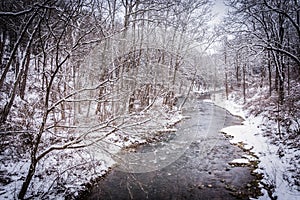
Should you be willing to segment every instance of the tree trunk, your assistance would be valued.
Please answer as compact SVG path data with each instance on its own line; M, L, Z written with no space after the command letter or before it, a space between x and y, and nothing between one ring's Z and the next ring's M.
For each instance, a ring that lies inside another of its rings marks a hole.
M271 61L270 53L268 50L268 71L269 85L269 96L273 95L272 94L272 76Z
M226 71L225 73L225 90L226 96L226 100L228 100L228 94L229 96L228 92L229 94L228 85L228 76Z
M134 105L135 97L134 92L130 95L129 99L128 108L128 112L131 113L134 111Z
M288 95L290 95L290 64L288 61L287 66L287 77L288 75L287 80L288 78L287 82L288 86L287 91L288 89Z
M24 99L25 93L27 81L27 77L29 69L30 59L30 49L28 49L28 52L26 54L26 60L24 73L22 77L22 80L20 84L20 95L21 99L25 100Z
M275 88L275 91L278 92L279 90L279 79L278 81L279 77L279 73L278 66L276 66L275 82L275 86L274 84Z
M245 104L246 102L246 64L244 64L243 67L243 100Z
M19 200L20 199L24 199L25 196L28 189L30 183L34 174L35 174L36 166L37 166L37 162L35 158L36 157L32 158L29 170L28 171L26 178L22 185L22 187L18 195Z
M2 71L3 64L5 63L3 63L4 59L3 61L5 47L6 35L6 31L2 31L0 38L0 70Z
M12 106L14 102L16 94L17 94L17 89L21 81L21 79L24 73L24 68L26 64L27 57L30 57L26 54L29 54L29 49L31 45L32 40L27 44L26 51L25 49L26 53L24 57L23 56L22 64L21 68L18 74L17 75L12 91L9 99L4 108L0 119L0 123L5 123L10 112Z
M31 161L30 165L26 178L23 183L20 191L18 195L19 200L20 199L24 199L33 176L35 173L37 164L38 164L37 154L39 145L40 144L42 135L44 131L48 115L48 104L50 92L49 88L48 88L46 96L45 105L45 109L41 125L39 129L39 131L36 137L36 139L33 145L31 155Z
M17 40L14 44L14 46L9 58L9 59L6 65L5 66L4 71L2 73L0 80L0 89L1 89L5 81L6 77L7 74L13 61L18 48L21 43L22 40L25 34L28 30L29 25L31 24L37 13L37 9L28 20L26 24L22 30ZM37 30L34 30L34 34L36 31Z
M279 102L282 106L284 99L284 86L285 76L284 71L285 67L284 65L286 64L282 63L281 66L282 64L281 74L279 78L279 92L278 90L279 94Z
M3 110L2 113L0 120L0 123L5 123L9 114L15 98L17 91L16 93L17 89L17 85L18 86L21 79L22 73L23 75L23 71L22 69L19 73L15 82L14 85L12 92L8 101L5 105Z
M195 76L194 76L192 81L188 90L188 92L185 97L183 101L179 107L179 109L180 111L186 102L188 98L193 87L194 83Z
M238 87L240 87L240 78L239 75L240 73L239 70L240 72L239 67L240 69L239 64L239 58L237 54L236 59L236 82Z
M228 92L229 94L228 87L228 81L227 66L227 52L226 47L225 45L224 56L225 71L225 86L226 100L228 100L228 94L229 96Z

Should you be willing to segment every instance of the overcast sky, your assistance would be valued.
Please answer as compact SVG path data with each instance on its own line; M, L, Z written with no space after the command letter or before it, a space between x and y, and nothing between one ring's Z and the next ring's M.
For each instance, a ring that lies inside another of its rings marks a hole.
M216 15L214 19L213 18L212 23L216 24L220 22L225 15L226 13L226 8L224 4L223 0L214 0L215 4L212 9L213 14L215 14Z

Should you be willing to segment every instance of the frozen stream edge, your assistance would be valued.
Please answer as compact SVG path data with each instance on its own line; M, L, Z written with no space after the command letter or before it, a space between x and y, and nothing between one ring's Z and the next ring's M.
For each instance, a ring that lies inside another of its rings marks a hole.
M262 136L262 130L259 128L262 127L263 119L261 116L256 117L252 117L246 118L242 107L234 102L226 100L222 94L215 94L213 102L216 106L221 107L229 111L233 115L240 116L245 120L242 125L237 125L224 128L219 131L222 132L234 138L229 141L233 144L243 143L244 147L251 151L255 155L259 157L258 169L255 170L255 172L263 174L263 183L270 185L271 184L275 186L272 196L275 198L282 200L296 200L300 198L300 193L297 189L290 186L287 180L284 179L285 176L291 176L287 170L289 166L288 159L281 159L278 155L278 151L281 147L269 143L268 138ZM266 200L271 199L267 191L261 184L263 195L257 198L261 200ZM289 157L294 156L294 152L289 152L284 156Z

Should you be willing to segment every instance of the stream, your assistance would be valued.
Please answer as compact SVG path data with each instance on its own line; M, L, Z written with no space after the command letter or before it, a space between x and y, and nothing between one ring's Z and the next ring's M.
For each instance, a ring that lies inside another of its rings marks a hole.
M255 167L253 163L248 165L233 165L228 163L235 159L240 158L247 153L238 147L230 144L228 138L218 131L224 127L241 124L241 119L218 107L211 103L200 100L191 100L186 104L183 114L190 117L176 125L177 131L162 135L159 142L156 142L139 146L136 152L123 152L120 156L120 165L112 169L105 177L101 179L88 191L82 194L78 199L111 199L115 200L124 199L198 199L203 200L220 199L224 200L241 199L247 199L260 195L258 186L259 178L252 171Z

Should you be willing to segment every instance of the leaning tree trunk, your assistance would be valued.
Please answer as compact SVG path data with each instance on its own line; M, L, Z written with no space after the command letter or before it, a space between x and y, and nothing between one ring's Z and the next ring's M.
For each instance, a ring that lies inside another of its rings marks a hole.
M31 153L31 160L30 167L29 167L27 175L23 183L20 191L18 195L19 200L20 199L24 199L25 196L27 192L29 186L31 182L32 178L35 173L37 164L38 164L39 159L37 158L37 154L39 145L41 142L41 140L44 130L48 115L48 103L50 91L50 90L48 87L46 98L45 109L43 117L43 120L38 133L36 137L36 139L33 145Z
M37 165L37 161L34 155L31 159L30 169L29 167L28 173L25 180L22 185L22 187L18 195L19 200L20 199L24 199L25 196L28 189L30 183L34 174L35 174L36 167Z

